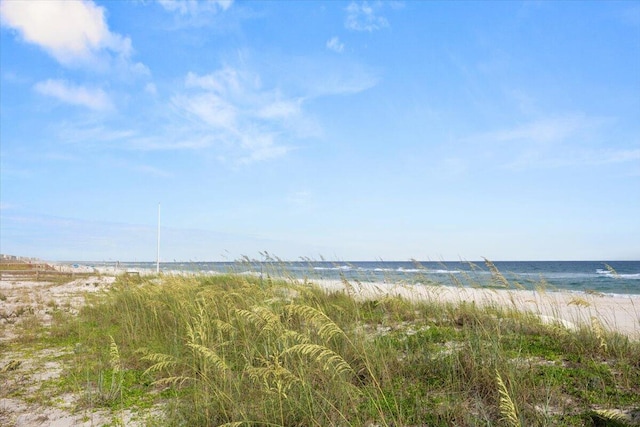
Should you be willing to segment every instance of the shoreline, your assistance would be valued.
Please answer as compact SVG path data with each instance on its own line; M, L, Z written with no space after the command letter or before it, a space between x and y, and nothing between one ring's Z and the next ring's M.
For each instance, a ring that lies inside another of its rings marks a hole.
M495 305L537 315L546 323L556 323L574 331L581 326L593 327L594 318L607 330L621 333L634 340L640 340L640 294L612 294L552 288L548 290L454 286L446 283L437 285L427 284L410 284L383 282L365 282L350 280L348 288L343 281L334 279L294 278L283 278L299 283L307 281L329 291L353 292L357 298L373 299L388 296L399 296L415 302L472 303L482 307ZM156 275L155 270L140 268L90 267L85 265L74 266L59 264L49 264L59 272L86 274L115 278L120 275L131 274L143 276ZM214 271L203 272L175 271L161 272L161 275L196 276L226 274ZM0 286L6 289L11 281L20 282L28 287L27 281L23 282L17 278L12 279L3 277ZM259 272L234 273L260 276Z
M535 261L469 263L461 261L448 263L429 261L367 261L357 262L314 260L295 261L265 260L243 260L216 262L162 262L159 271L163 274L191 275L196 274L208 275L229 273L242 274L263 273L273 277L296 278L300 280L347 280L367 282L405 283L429 285L463 287L492 287L507 284L507 288L520 289L537 289L541 287L549 291L573 292L579 295L586 293L600 293L612 296L640 295L640 261L613 261L605 262L585 261L539 262ZM136 262L67 263L59 262L58 268L68 270L76 269L113 274L128 272L141 275L156 274L156 263Z
M487 286L480 285L474 286L474 282L466 281L459 284L447 280L422 282L406 283L404 279L394 278L386 281L354 278L347 277L347 280L358 283L391 286L447 287L458 289L485 289L489 290L538 291L538 287L531 282L527 285L514 281L513 287ZM325 277L315 277L308 275L297 277L292 273L285 274L286 270L262 273L255 270L237 271L166 269L161 268L160 275L168 275L189 276L234 274L258 276L262 275L286 280L311 281L324 281L328 282L335 281L340 282L339 278ZM127 267L124 263L119 266L92 266L84 264L72 265L61 263L47 263L59 272L107 275L117 276L128 274L137 274L141 276L157 275L155 268L137 267ZM545 281L545 286L544 292L552 293L556 292L574 294L579 296L590 295L616 297L640 297L640 289L635 293L610 292L594 289L574 289L564 288ZM506 279L510 284L513 279Z

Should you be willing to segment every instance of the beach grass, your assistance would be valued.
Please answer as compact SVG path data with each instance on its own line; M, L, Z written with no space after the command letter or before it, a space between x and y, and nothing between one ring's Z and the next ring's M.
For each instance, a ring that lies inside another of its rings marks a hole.
M107 407L114 411L160 408L149 425L188 426L248 425L293 426L564 426L635 425L640 408L640 342L604 328L597 319L569 330L560 323L543 322L539 317L510 305L441 301L436 292L428 301L384 294L366 298L357 296L356 285L345 281L343 290L331 290L306 281L231 274L214 276L197 275L121 276L107 292L91 296L77 316L60 315L39 339L42 345L70 347L66 372L51 386L82 394L81 408Z

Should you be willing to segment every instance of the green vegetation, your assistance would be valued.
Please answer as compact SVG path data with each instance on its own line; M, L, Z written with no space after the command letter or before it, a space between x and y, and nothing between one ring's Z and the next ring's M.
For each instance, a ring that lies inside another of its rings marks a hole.
M537 317L499 306L480 308L471 303L415 302L397 297L381 297L375 300L358 300L346 292L328 292L312 284L237 275L188 277L172 276L148 277L122 276L107 293L92 296L77 316L55 315L53 325L37 335L42 346L66 348L66 372L45 385L84 395L84 407L106 407L116 411L161 405L162 426L327 426L332 425L379 426L570 426L635 425L630 413L640 412L640 343L604 330L597 322L574 332L542 323Z

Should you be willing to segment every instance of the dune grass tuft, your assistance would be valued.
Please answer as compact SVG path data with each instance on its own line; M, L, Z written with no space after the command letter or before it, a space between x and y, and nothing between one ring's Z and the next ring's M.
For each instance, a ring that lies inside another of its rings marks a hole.
M69 368L71 376L87 378L83 384L101 381L90 373L101 370L111 376L103 385L112 403L104 401L95 404L124 404L141 391L163 406L163 425L216 426L379 426L521 426L591 426L596 413L600 417L640 409L640 343L608 331L596 320L588 327L571 330L557 324L548 324L511 306L480 306L469 302L454 303L439 301L436 293L431 300L417 302L390 294L366 299L356 297L357 283L342 291L328 291L310 283L244 275L213 276L163 276L152 278L120 279L106 294L95 296L76 318L61 317L55 330L65 330L83 349ZM503 287L515 287L495 269L495 280Z

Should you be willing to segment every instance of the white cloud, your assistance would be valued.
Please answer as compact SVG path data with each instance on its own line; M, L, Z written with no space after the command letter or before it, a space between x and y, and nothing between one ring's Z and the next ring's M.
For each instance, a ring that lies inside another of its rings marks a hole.
M350 30L357 31L366 31L370 32L389 27L389 23L385 17L379 15L380 10L382 7L380 2L376 2L372 4L365 1L359 3L353 2L346 8L347 16L345 23L345 27Z
M185 76L185 91L176 95L172 99L173 104L187 121L181 124L190 127L191 140L228 149L228 153L222 157L235 159L238 163L244 164L281 157L291 150L287 140L305 136L304 126L309 123L302 110L303 98L286 97L279 89L264 89L259 75L227 66L208 74L202 75L190 72Z
M275 136L272 134L261 130L257 132L247 132L241 135L241 145L245 152L239 159L239 163L246 164L278 158L283 156L291 150L291 148L286 146L280 145L275 140Z
M315 83L314 87L310 88L312 96L323 96L338 95L355 94L369 89L377 85L380 81L379 76L357 68L351 70L332 72L328 71L325 75L319 76Z
M185 79L185 87L192 90L186 97L191 101L189 109L207 122L216 122L220 119L213 118L211 113L229 118L221 123L231 123L231 119L237 116L266 119L285 118L296 114L301 110L302 98L288 98L275 88L270 90L262 88L260 76L229 67L225 67L212 73L205 75L198 75L189 71Z
M588 117L578 114L555 117L551 117L543 118L519 125L503 129L477 134L463 140L474 142L499 143L531 143L539 145L547 145L561 142L578 135L586 135L599 128L609 120L609 119Z
M200 12L215 12L219 10L225 11L231 7L233 0L207 0L203 1L199 0L157 0L165 10L172 12L176 12L182 15L191 14L189 15L194 15Z
M136 75L143 76L150 76L151 73L148 67L142 63L139 62L131 64L129 63L128 59L121 57L119 61L118 61L121 68L132 73Z
M207 75L201 76L191 72L188 73L185 80L186 87L191 88L198 88L216 92L222 95L230 95L239 92L241 88L240 78L238 71L230 67L225 67L215 72Z
M58 123L55 128L59 136L60 140L70 144L80 144L87 145L93 143L102 146L107 146L112 143L137 137L137 132L133 130L119 128L116 130L109 129L102 125L97 126L93 123L82 123L74 120Z
M127 139L127 148L132 150L141 151L169 151L196 150L205 149L212 146L216 139L207 135L189 135L188 137L178 136L168 132L160 135L140 136ZM185 129L185 131L190 131L190 129ZM179 132L183 134L186 132Z
M262 76L244 67L225 66L206 74L191 72L185 74L182 87L170 98L171 113L160 129L151 129L127 140L128 148L138 150L210 150L219 160L235 164L243 164L274 159L285 155L296 147L296 141L322 134L322 129L304 110L306 100L320 96L340 95L359 92L376 84L378 80L371 73L354 63L330 63L331 67L326 67L326 62L311 61L303 64L295 63L289 69L301 81L299 86L279 74L275 78L267 73L265 77L268 84L264 82Z
M334 51L338 53L342 53L344 50L344 43L340 42L339 38L336 36L331 38L331 39L327 41L326 46L328 49Z
M512 162L506 165L507 168L519 170L530 168L555 169L576 166L582 166L587 167L613 165L632 164L635 162L640 167L640 149L586 149L574 148L555 152L526 151Z
M561 157L553 157L546 160L543 165L549 167L562 167L574 165L583 165L592 166L618 164L636 162L640 167L640 149L623 149L589 149L577 150Z
M109 30L106 20L105 9L88 0L72 1L68 0L60 1L55 0L41 1L35 1L4 1L0 3L0 11L2 15L2 25L12 28L26 41L37 45L44 49L58 61L65 65L74 65L78 63L86 63L93 64L100 61L100 53L111 52L119 57L128 58L132 52L131 40Z
M302 99L295 100L276 100L258 109L257 114L258 117L266 119L286 119L297 115L301 113Z
M33 87L37 92L44 95L53 97L63 102L74 105L83 106L98 111L103 111L112 109L113 105L108 95L102 89L88 88L80 86L74 86L62 80L56 80L50 79L38 83Z
M375 84L378 80L357 64L340 62L340 57L328 55L331 67L325 67L326 62L310 61L311 65L297 69L297 76L306 84L297 86L280 75L258 74L246 66L235 67L227 65L207 73L186 72L182 84L167 98L149 81L144 90L159 97L148 114L161 120L133 121L123 129L110 128L90 122L82 124L70 121L56 126L60 141L117 150L152 151L195 151L206 153L208 159L218 159L233 166L279 158L294 150L301 140L317 137L323 133L320 125L305 110L307 100L319 96L328 96L359 92ZM38 84L33 88L41 93L71 104L85 106L98 110L112 104L105 91L79 86L60 80L48 80Z
M597 156L597 161L605 163L619 163L633 161L640 161L640 149L632 149L628 150L624 149L622 150L608 150L601 153L601 155Z
M583 117L576 116L572 117L567 117L546 119L532 122L516 127L491 133L486 136L496 141L527 141L540 142L544 143L564 140L569 136L584 128L588 124Z
M168 178L173 176L172 174L165 171L156 167L144 164L140 164L138 165L127 166L128 168L136 172L141 174L146 175L157 177ZM126 165L122 167L127 167Z
M293 59L280 61L287 66L281 67L280 78L297 93L301 93L307 99L339 95L350 95L365 91L377 85L380 81L380 73L360 63L338 55L328 55L320 57L300 57Z
M153 83L147 83L145 86L144 91L154 96L157 95L157 88L155 84Z
M270 84L276 87L284 93L289 93L306 100L322 97L340 95L350 95L367 90L377 85L381 79L381 70L369 66L363 63L343 55L336 55L325 52L320 54L290 56L270 53L256 55L259 60L256 64L251 55L243 55L241 61L243 69L251 68L261 70L261 76L237 75L238 81L242 81L246 85L251 85L258 91L262 86ZM231 79L231 71L225 71L230 75L227 79ZM216 77L216 81L222 80Z
M174 105L180 108L201 120L203 122L215 128L232 130L236 125L236 121L237 111L235 107L221 97L214 93L206 92L190 96L180 95L173 98Z
M472 147L466 146L476 157L480 156L505 168L517 170L536 168L557 168L571 166L592 166L616 164L632 164L640 159L640 148L635 147L603 148L611 143L605 131L615 122L612 118L598 117L591 117L581 114L574 114L561 116L542 118L508 128L477 134L461 139L461 143L471 143Z

